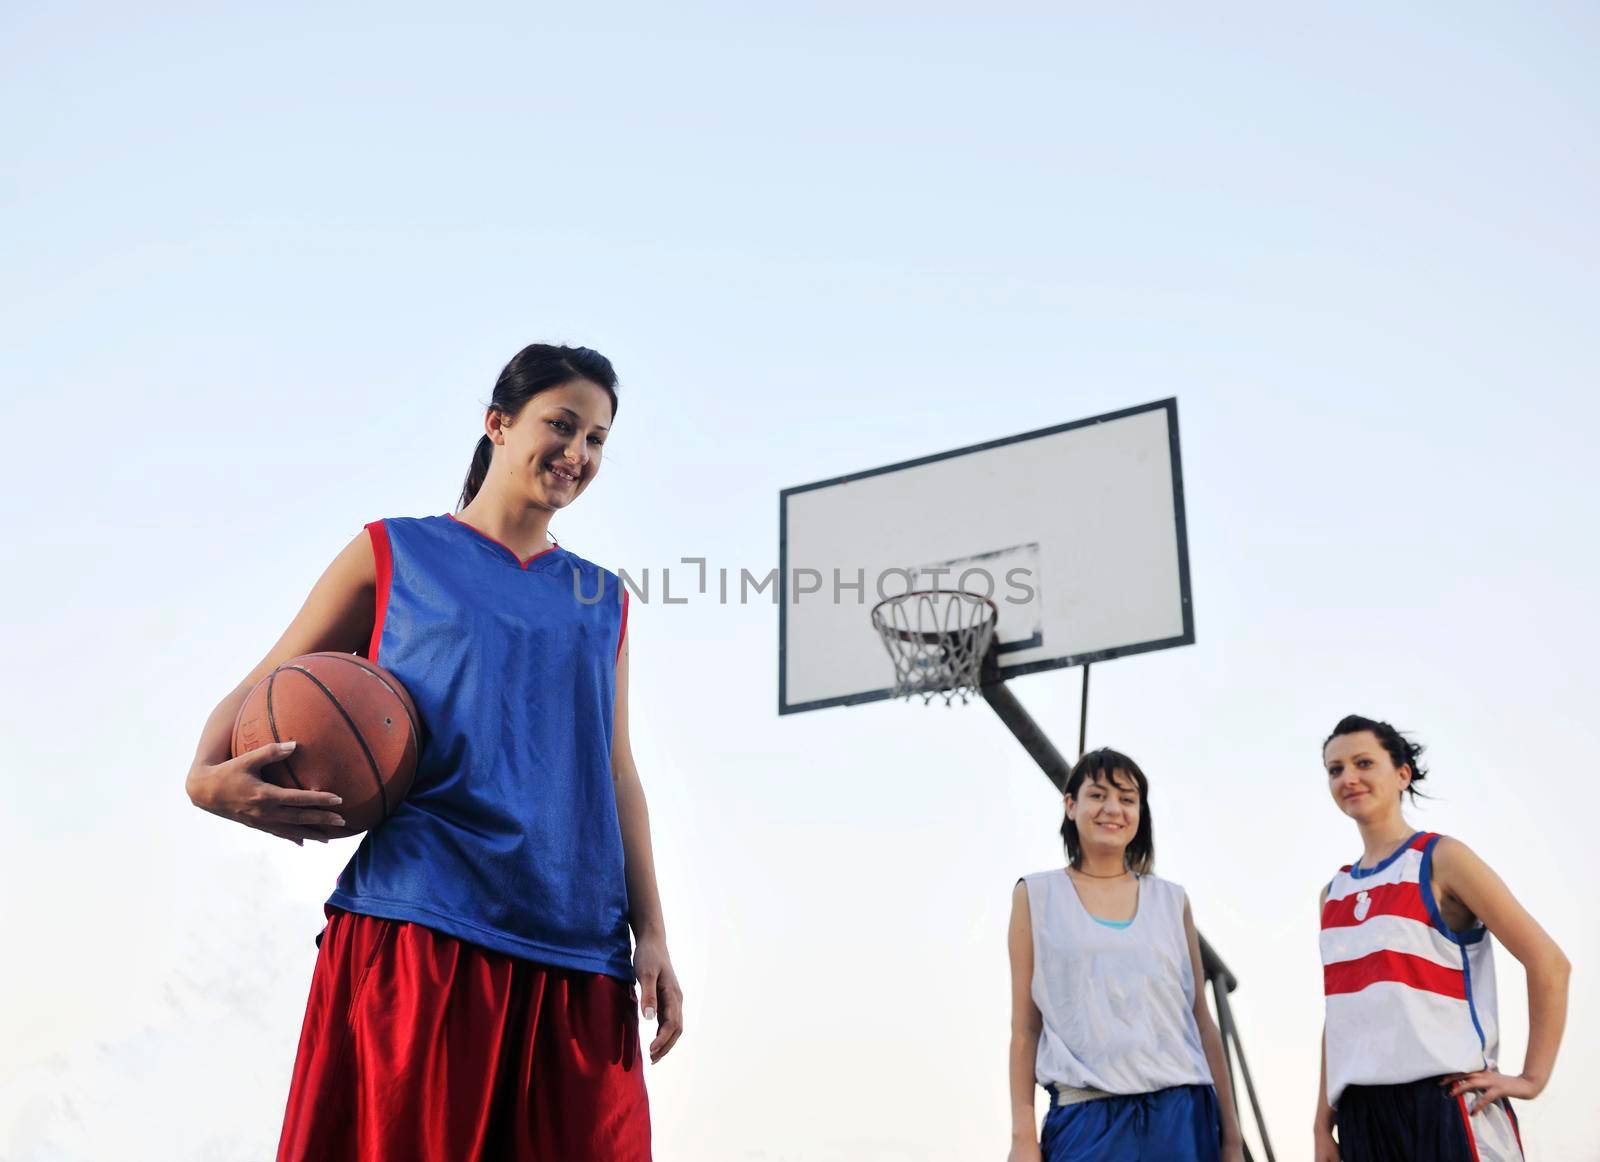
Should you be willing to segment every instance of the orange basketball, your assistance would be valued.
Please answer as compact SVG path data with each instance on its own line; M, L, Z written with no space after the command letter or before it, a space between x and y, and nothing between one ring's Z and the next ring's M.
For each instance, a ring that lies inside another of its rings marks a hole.
M235 756L274 741L295 741L297 749L285 760L262 768L262 777L281 786L332 792L344 800L337 811L347 821L344 829L324 828L331 835L352 835L374 828L394 811L411 787L420 748L420 728L412 698L392 674L356 655L323 651L298 657L279 665L250 691L235 720L231 746Z

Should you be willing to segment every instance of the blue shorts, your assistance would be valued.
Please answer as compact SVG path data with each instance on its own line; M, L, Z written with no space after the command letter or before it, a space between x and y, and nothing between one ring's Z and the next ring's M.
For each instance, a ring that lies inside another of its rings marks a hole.
M1335 1114L1342 1162L1516 1162L1522 1158L1519 1130L1509 1101L1504 1099L1471 1116L1467 1113L1475 1094L1452 1098L1436 1077L1407 1083L1371 1086L1349 1085L1343 1091Z
M1045 1162L1218 1162L1220 1154L1220 1115L1215 1090L1211 1085L1187 1085L1140 1094L1114 1096L1063 1106L1053 1106L1045 1119L1041 1135L1041 1152Z

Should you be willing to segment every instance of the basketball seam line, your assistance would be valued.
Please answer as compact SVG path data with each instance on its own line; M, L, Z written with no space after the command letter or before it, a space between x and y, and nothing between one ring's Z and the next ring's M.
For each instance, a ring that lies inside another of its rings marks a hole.
M278 671L276 668L266 679L266 693L265 698L267 719L274 743L281 743L273 708L273 690L274 680ZM286 756L281 762L296 789L305 789L293 770L292 764Z
M356 724L328 687L305 667L294 665L286 665L279 669L290 669L303 674L325 695L347 725L360 746L367 761L378 790L382 807L382 819L387 819L389 812L387 793L374 756Z
M404 695L391 684L378 669L375 663L362 664L355 656L336 652L327 652L317 655L324 657L348 662L382 683L391 692L406 711L408 722L411 728L413 745L419 756L421 747L420 724L410 703L408 695Z

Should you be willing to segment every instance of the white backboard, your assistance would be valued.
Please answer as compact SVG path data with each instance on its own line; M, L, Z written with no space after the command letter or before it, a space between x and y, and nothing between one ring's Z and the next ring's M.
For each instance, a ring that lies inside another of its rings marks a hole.
M998 609L998 664L1004 678L1194 642L1175 398L1095 417L785 490L780 493L779 606L779 713L784 714L889 698L894 668L870 622L869 611L881 598L916 588L963 588L992 597Z

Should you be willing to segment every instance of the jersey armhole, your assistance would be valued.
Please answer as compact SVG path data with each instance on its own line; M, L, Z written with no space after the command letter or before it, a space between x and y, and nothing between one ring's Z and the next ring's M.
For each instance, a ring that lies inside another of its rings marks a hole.
M1427 838L1419 868L1419 890L1433 927L1454 944L1464 949L1483 940L1487 930L1480 918L1475 926L1465 932L1456 932L1446 924L1433 889L1433 861L1436 845L1443 836L1431 833Z
M392 553L385 521L379 520L367 524L365 528L370 538L374 556L376 578L373 629L366 656L369 661L377 665L392 580Z
M1454 943L1460 943L1456 935L1445 923L1433 889L1433 859L1435 847L1440 837L1432 834L1422 846L1422 854L1418 875L1418 887L1431 922L1434 928Z
M618 640L614 664L620 664L620 657L623 646L626 640L629 610L630 606L627 586L618 582L621 590L622 608Z

